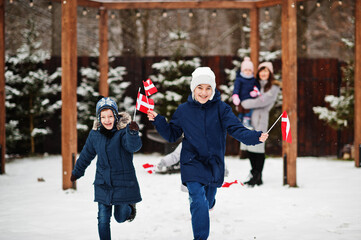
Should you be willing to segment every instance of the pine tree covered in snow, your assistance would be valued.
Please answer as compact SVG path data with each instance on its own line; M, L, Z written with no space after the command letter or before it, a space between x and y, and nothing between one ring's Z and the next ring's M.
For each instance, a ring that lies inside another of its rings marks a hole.
M319 106L313 107L314 113L318 115L319 119L324 121L330 126L335 129L339 129L353 127L354 117L354 61L349 61L346 66L342 67L343 76L342 77L342 84L339 96L329 95L325 96L325 103L329 103L329 107L325 107ZM344 43L349 47L354 48L354 42L343 38Z
M77 128L79 131L80 137L87 134L91 128L95 119L95 111L98 95L99 97L99 78L100 74L95 65L94 67L80 68L81 80L80 84L77 89L78 101L78 121ZM110 67L108 75L109 92L109 96L116 101L118 105L119 111L126 111L130 113L134 111L134 100L129 97L124 95L125 91L131 83L123 80L123 76L127 73L125 67L120 66L115 68Z
M168 32L171 40L175 46L171 60L163 60L152 65L152 68L156 70L157 74L149 76L159 91L151 97L155 102L155 110L169 120L177 108L181 103L186 102L190 92L190 85L192 72L198 67L200 66L201 60L198 58L194 58L190 60L184 60L185 46L184 40L188 38L188 33L179 30Z
M151 97L156 102L155 109L159 113L169 119L173 114L179 105L180 104L187 101L188 96L190 93L190 89L191 75L195 68L200 66L200 58L194 58L190 60L162 60L161 62L153 64L152 67L157 70L158 74L150 76L150 77L156 86L159 91Z
M6 70L5 74L6 82L6 117L7 153L30 153L34 155L36 144L42 142L42 136L53 133L47 123L53 114L58 114L61 107L59 96L61 90L60 83L60 69L51 74L44 70L43 66L46 60L50 58L49 53L41 49L42 42L38 41L39 37L34 22L28 21L28 28L24 33L24 37L25 41L14 56L6 56Z

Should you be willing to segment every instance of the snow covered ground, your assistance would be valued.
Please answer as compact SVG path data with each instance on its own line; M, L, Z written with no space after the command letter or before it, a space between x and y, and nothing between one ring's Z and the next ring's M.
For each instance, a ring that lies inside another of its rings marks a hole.
M297 163L297 178L298 188L291 188L282 185L282 172L283 166L281 158L267 158L264 171L264 186L249 188L239 184L218 190L216 207L211 213L211 227L210 240L252 240L256 239L273 240L346 240L361 239L361 169L355 168L353 162L336 160L329 158L298 158ZM26 239L33 240L97 239L97 204L93 202L93 181L95 169L95 160L88 169L85 176L77 182L77 191L69 190L63 191L61 178L62 164L61 155L41 158L31 158L16 160L6 165L6 175L0 175L0 240L13 240ZM143 199L137 206L138 213L134 222L119 224L112 220L112 239L135 240L145 239L160 240L177 240L192 239L192 235L188 199L188 195L180 190L180 174L165 175L149 174L141 167L145 163L156 164L161 156L136 154L134 161ZM226 163L230 172L225 181L246 180L250 166L248 160L240 160L235 157L226 157ZM43 178L45 182L39 182L37 178Z

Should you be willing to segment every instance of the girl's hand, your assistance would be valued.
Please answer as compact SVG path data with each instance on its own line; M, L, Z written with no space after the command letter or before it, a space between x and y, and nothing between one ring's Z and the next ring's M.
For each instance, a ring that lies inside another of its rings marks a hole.
M147 115L147 116L149 120L150 121L154 121L154 119L158 114L155 112L151 110L148 110Z
M264 142L266 141L269 135L268 133L262 133L260 137L259 136L259 141Z

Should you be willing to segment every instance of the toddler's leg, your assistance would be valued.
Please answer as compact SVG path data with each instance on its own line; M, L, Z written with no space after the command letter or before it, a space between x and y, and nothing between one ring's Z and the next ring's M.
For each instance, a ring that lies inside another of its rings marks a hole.
M107 205L100 203L98 203L98 230L99 236L101 240L110 240L111 238L110 225L110 221L112 209L112 207L111 205Z

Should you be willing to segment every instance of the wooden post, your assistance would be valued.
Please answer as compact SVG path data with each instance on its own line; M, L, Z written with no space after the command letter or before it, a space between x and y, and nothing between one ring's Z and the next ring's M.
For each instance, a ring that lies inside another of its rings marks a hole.
M108 73L109 69L108 56L108 14L106 9L100 9L99 28L99 67L100 75L99 90L99 94L104 96L107 97L109 96Z
M6 137L5 124L6 120L5 99L5 0L0 0L0 142L1 150L0 155L1 163L0 174L4 174L5 172L5 163L6 141Z
M283 149L282 156L287 155L287 180L290 187L297 187L296 178L296 170L297 148L297 28L296 9L295 2L287 0L282 0L282 69L283 91L283 111L286 111L290 120L292 139L292 143L283 142Z
M77 88L77 0L66 1L62 1L62 29L61 42L62 50L61 48L62 56L61 60L62 72L62 116L61 120L62 126L62 145L63 171L63 190L72 188L72 183L70 179L72 168L72 155L77 153L77 127L76 129L77 121L77 94L76 96Z
M355 7L355 60L354 83L354 138L355 160L355 166L360 168L360 155L361 133L361 117L360 119L361 113L361 0L356 0Z
M250 10L250 25L251 29L250 36L250 57L254 65L255 71L256 74L259 62L259 40L260 42L259 35L259 9L256 7L252 7Z

